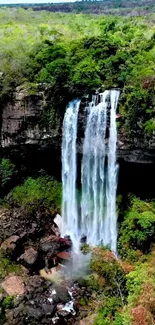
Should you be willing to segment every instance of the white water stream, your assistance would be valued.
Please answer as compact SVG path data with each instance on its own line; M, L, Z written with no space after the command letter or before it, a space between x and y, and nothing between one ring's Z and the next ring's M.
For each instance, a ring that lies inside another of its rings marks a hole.
M87 234L88 243L95 246L100 243L103 238L104 222L104 211L105 193L104 189L105 175L105 141L107 118L107 111L109 91L106 91L102 94L100 94L100 103L96 105L97 96L93 96L93 100L88 115L83 148L82 171L82 177L81 181L82 185L82 200L81 204L82 212L82 221L81 225L82 233Z
M62 233L63 235L67 234L72 238L77 240L78 236L78 216L77 209L76 186L77 168L76 155L76 150L77 128L78 115L80 103L79 99L74 101L70 102L68 106L64 117L63 128L62 151L62 183L63 187L62 210L63 226Z
M77 168L76 151L77 130L78 126L77 124L80 101L72 101L67 108L64 119L63 128L62 155L62 172L63 194L62 210L63 224L63 235L66 234L70 235L74 245L78 243L82 234L87 235L87 242L94 246L99 244L108 245L111 250L116 252L117 242L117 226L116 203L117 176L116 153L117 132L116 125L116 112L119 96L119 91L115 90L108 90L93 97L92 101L87 108L87 119L84 142L82 164L81 168L82 174L81 181L82 187L81 210L81 215L78 214L77 206L76 187ZM107 127L109 130L109 139L106 138ZM108 112L110 112L110 125L108 119Z

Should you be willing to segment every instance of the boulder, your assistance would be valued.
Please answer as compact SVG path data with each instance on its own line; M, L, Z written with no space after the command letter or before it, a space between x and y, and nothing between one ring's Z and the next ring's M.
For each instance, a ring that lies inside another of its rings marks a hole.
M50 253L51 257L52 256L56 255L59 251L60 247L59 237L51 235L52 236L45 237L40 240L40 248L43 253Z
M28 306L26 308L26 312L30 319L40 320L44 314L43 310L41 308L37 308L33 307L35 308Z
M53 289L55 289L57 297L58 297L60 302L63 304L65 304L71 300L71 298L65 285L61 284L63 285L59 284L61 285L55 285Z
M68 252L64 251L57 254L58 260L61 262L59 263L63 263L69 261L71 258L71 254Z
M10 254L8 255L16 254L17 246L19 242L20 238L19 236L15 235L14 235L10 237L5 240L1 245L0 250L4 252L4 254L7 254L5 255Z
M44 303L43 305L42 303L42 308L45 315L52 315L54 313L55 309L54 305L50 303L51 304Z
M24 253L24 254L21 255L19 259L21 263L22 262L26 267L30 268L28 267L34 267L38 260L38 252L36 250L31 247L32 248L27 249Z
M64 243L66 243L66 244L70 249L72 246L72 241L70 236L69 235L65 235L67 236L64 236L63 241L64 239Z
M30 287L35 289L36 291L36 288L42 287L41 286L43 282L43 281L39 275L33 275L35 276L31 276L29 279L29 282L28 283Z
M1 284L2 289L4 289L7 294L11 296L22 295L24 295L25 291L26 291L25 288L24 282L22 277L20 276L13 275L9 275Z

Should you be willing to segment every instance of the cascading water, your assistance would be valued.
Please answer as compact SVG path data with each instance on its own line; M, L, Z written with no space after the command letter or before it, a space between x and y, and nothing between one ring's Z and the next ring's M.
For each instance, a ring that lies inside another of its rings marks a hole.
M104 203L105 199L104 194L105 168L105 147L106 125L107 111L109 91L105 91L103 94L100 94L100 103L96 105L97 98L93 95L93 100L89 108L89 111L86 128L83 149L82 172L82 177L81 181L82 185L82 201L81 205L82 213L82 219L81 228L83 233L87 234L87 238L89 243L96 245L101 242L101 240L103 237L103 226Z
M76 188L76 177L77 173L76 168L77 168L76 157L76 150L77 128L78 115L80 103L79 99L74 101L70 102L68 106L64 117L63 128L62 151L62 178L63 192L62 207L63 229L63 235L69 235L73 240L77 240L78 236L78 215L77 211Z
M111 110L110 111L110 131L109 129L110 134L108 146L108 158L106 189L106 215L104 225L103 240L104 244L109 246L110 247L112 251L116 253L117 247L117 224L116 205L116 201L117 179L117 171L118 167L116 163L116 150L117 136L116 113L118 103L119 95L119 91L113 90L111 90L110 93Z
M116 200L117 179L116 152L117 131L116 128L116 110L119 96L119 92L115 90L107 91L99 95L100 99L96 106L96 98L93 97L93 103L89 109L89 113L87 121L83 150L82 173L82 221L81 228L83 233L87 234L88 243L94 246L101 243L109 246L116 253L117 231ZM109 131L110 135L107 148L106 144L107 112L109 107L110 105L110 126ZM107 169L105 164L106 150L108 158Z
M88 243L94 246L100 244L108 245L116 253L117 231L116 200L117 178L116 151L117 132L116 125L116 112L119 96L119 91L115 90L108 91L92 97L92 101L86 109L87 113L87 119L84 142L83 149L82 168L81 166L82 175L81 179L82 187L81 212L81 216L79 216L77 211L76 188L76 148L77 128L78 114L80 101L74 101L70 103L66 111L64 119L63 128L62 155L62 171L63 193L62 215L63 219L63 234L67 234L71 236L73 244L77 243L82 234L86 234ZM106 137L106 131L109 126L109 141ZM110 127L108 124L108 113L110 109ZM108 159L106 164L106 155Z

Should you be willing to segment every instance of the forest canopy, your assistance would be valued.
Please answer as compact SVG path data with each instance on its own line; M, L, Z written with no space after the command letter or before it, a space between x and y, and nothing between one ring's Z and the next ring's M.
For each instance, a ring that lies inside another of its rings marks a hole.
M36 85L41 84L47 85L55 110L58 106L64 109L68 100L93 92L100 88L104 89L114 87L121 88L122 92L120 104L120 109L122 117L122 123L129 137L134 137L135 133L140 136L150 136L154 131L155 127L153 101L154 102L153 92L155 83L154 73L155 75L155 28L153 24L155 17L153 14L149 20L145 17L138 17L134 18L124 17L101 16L78 14L51 13L44 11L35 12L31 9L25 10L21 8L0 8L0 95L2 100L8 96L13 97L16 86L23 85L29 89L36 89Z

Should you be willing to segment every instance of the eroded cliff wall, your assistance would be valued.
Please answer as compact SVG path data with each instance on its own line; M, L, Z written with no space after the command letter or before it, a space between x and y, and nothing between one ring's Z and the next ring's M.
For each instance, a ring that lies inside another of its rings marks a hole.
M61 144L62 132L63 112L58 110L54 110L52 106L52 101L47 89L43 84L37 87L36 91L30 91L21 86L17 88L12 99L1 104L1 125L0 134L1 156L10 156L16 164L29 169L45 169L49 171L55 168L54 173L57 171L60 179L61 175ZM131 141L127 137L123 131L118 129L118 134L117 153L119 164L129 163L136 164L144 164L151 165L155 163L155 136L145 139L139 139L138 137ZM79 120L78 143L78 151L81 156L82 148L84 132L84 125L85 121L84 116L84 104L80 107Z

